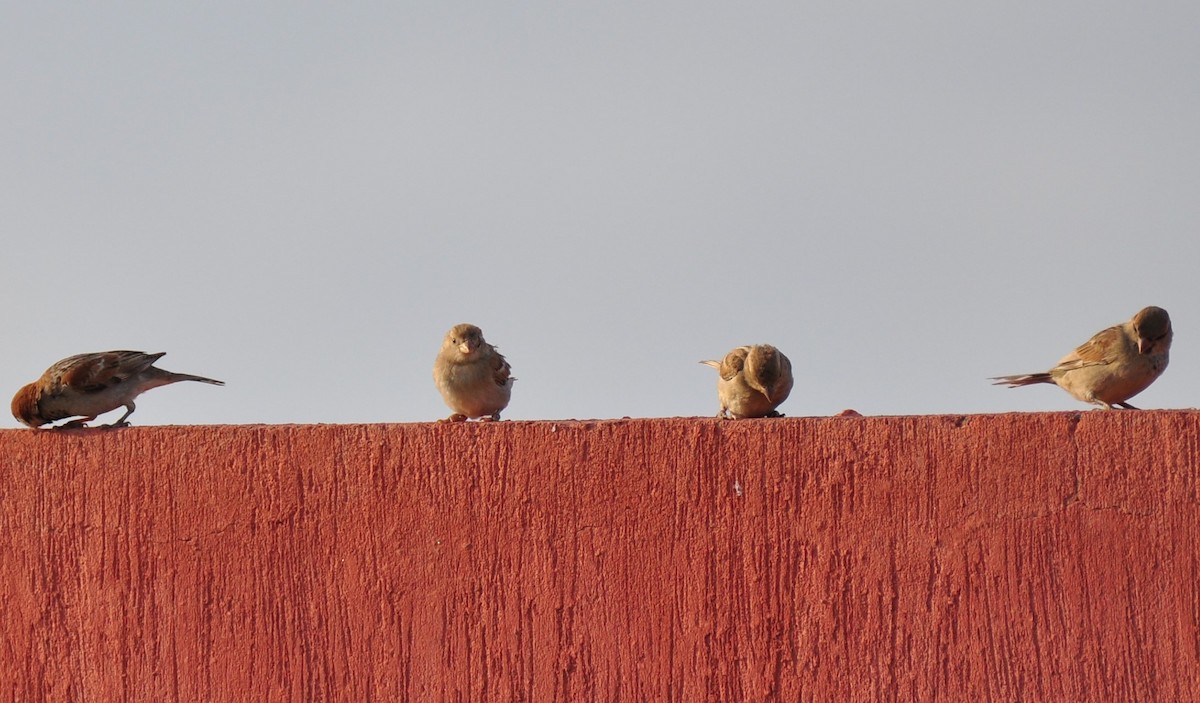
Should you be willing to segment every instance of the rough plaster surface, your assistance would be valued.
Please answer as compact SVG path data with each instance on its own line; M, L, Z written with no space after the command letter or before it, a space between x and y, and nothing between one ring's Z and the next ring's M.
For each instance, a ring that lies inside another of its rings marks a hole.
M0 430L0 699L32 701L767 701L1200 701L1200 572L1198 568L1200 411L1082 413L722 421L696 418L396 425L159 427L67 432Z

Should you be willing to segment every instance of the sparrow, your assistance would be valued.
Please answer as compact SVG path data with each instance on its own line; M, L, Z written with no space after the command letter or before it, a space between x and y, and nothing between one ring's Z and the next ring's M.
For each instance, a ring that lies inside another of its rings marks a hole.
M433 366L433 378L446 404L453 412L446 420L456 422L474 418L499 421L501 412L509 404L513 382L517 379L512 377L510 365L494 346L486 342L479 327L464 323L455 326L448 331Z
M708 360L699 362L717 369L719 374L717 385L720 407L718 418L737 418L782 417L775 409L787 399L793 386L793 378L790 360L773 345L763 344L738 347L729 352L722 361Z
M224 382L195 375L174 373L152 366L164 353L149 354L137 351L109 351L71 356L54 364L46 370L38 380L21 388L12 399L11 409L14 417L27 426L36 427L74 416L84 416L61 425L57 429L84 427L98 416L122 406L126 408L125 415L107 427L124 427L129 425L127 420L136 408L134 399L146 390L181 381L194 381L223 386Z
M1114 405L1129 409L1137 409L1126 401L1144 390L1160 376L1167 367L1173 334L1170 318L1166 310L1152 305L1141 310L1127 322L1104 329L1066 356L1047 372L993 377L994 384L1014 387L1053 382L1081 401L1112 409Z

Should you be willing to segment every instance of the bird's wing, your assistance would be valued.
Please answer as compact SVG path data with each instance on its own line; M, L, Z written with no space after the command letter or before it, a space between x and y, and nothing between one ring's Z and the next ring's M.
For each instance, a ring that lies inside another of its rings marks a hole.
M722 360L718 369L721 378L727 381L731 380L735 377L743 372L747 357L751 350L751 346L740 346L730 351Z
M1053 371L1068 371L1085 367L1112 363L1117 356L1124 339L1124 330L1118 325L1103 330L1095 335L1089 340L1059 361Z
M493 361L492 359L493 379L498 386L505 386L511 378L511 367L502 354L499 353L493 345L492 350ZM517 380L513 378L510 380Z
M150 367L163 353L150 354L134 351L111 351L76 355L58 362L48 370L47 374L58 378L58 382L63 386L84 393L94 393L99 392L115 384L120 383Z

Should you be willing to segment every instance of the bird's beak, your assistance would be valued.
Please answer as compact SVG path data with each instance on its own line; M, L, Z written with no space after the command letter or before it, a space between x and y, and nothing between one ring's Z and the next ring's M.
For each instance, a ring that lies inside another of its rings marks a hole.
M459 349L462 354L468 355L474 351L474 347L472 346L470 342L464 342L459 345Z
M1139 337L1138 342L1138 350L1140 354L1146 354L1153 346L1153 342L1144 338Z

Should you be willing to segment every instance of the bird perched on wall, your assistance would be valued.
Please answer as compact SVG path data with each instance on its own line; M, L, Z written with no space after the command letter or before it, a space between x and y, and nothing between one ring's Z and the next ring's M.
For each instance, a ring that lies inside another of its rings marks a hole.
M1004 376L992 378L995 384L1016 387L1042 383L1055 383L1079 400L1111 409L1116 405L1130 409L1137 409L1125 401L1144 390L1160 376L1167 367L1173 334L1170 318L1166 310L1152 306L1141 310L1125 323L1104 329L1064 358L1048 372Z
M486 342L479 327L465 323L454 326L445 336L433 367L433 377L446 405L454 412L446 420L455 422L475 418L487 420L499 420L501 411L505 409L510 400L513 383L516 379L511 376L511 367L495 347Z
M107 427L128 427L128 418L136 409L134 399L147 390L180 381L196 381L216 385L225 385L222 381L194 375L174 373L152 365L166 353L149 354L136 351L109 351L71 356L56 363L46 370L38 380L23 387L14 396L11 407L14 417L29 427L37 427L70 417L83 416L62 425L58 429L83 427L98 416L122 406L126 408L125 415Z
M793 384L793 378L790 360L780 351L771 344L738 346L728 353L722 361L707 360L700 363L716 368L719 374L717 385L721 409L716 417L751 418L783 416L775 409L789 397Z

